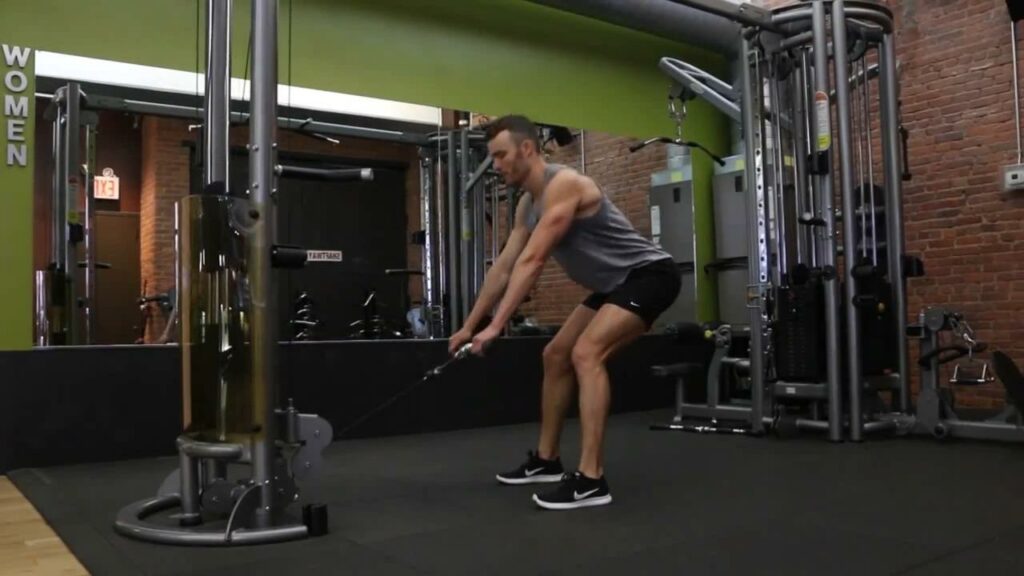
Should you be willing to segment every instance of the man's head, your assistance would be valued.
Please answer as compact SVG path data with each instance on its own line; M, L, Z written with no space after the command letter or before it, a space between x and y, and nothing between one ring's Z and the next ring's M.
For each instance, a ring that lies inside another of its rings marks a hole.
M490 123L486 130L489 151L494 161L494 168L502 174L506 184L512 186L521 186L528 176L533 163L541 160L538 129L529 119L521 115L506 115Z

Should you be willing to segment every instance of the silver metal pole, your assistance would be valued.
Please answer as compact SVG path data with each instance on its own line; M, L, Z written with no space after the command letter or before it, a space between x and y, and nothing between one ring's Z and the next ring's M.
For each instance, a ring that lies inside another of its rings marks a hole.
M175 299L172 317L169 321L175 326L169 326L165 332L166 336L165 341L170 341L168 338L174 337L174 327L180 326L182 306L184 299L181 272L182 274L181 255L182 209L181 200L174 202L174 243L175 265ZM182 338L181 333L179 329L177 336L177 342L182 343Z
M789 270L788 237L790 232L787 227L785 193L785 158L780 117L782 112L779 84L776 78L777 66L773 63L769 77L769 88L771 108L773 114L771 124L773 140L772 159L773 167L772 171L774 192L773 197L775 208L775 229L777 256L777 284L781 286L783 277Z
M432 205L433 187L432 175L433 163L429 157L422 157L420 162L421 200L421 225L424 232L424 239L421 263L423 274L423 303L422 308L424 321L427 322L428 336L432 338L438 336L435 332L435 324L432 318L432 314L436 301L434 291L435 286L434 269L436 235L433 230L435 218Z
M764 192L765 186L762 117L763 97L752 71L753 59L759 57L749 40L744 36L741 41L742 118L745 137L745 179L747 196L748 262L748 306L750 325L750 370L752 391L750 424L753 432L761 432L763 428L765 373L764 325L766 310L766 294L769 281Z
M808 55L808 50L804 49L801 54L801 63L800 76L801 92L799 96L802 102L803 112L806 116L801 121L804 125L804 142L802 158L807 159L809 152L816 149L814 132L812 128L813 110L810 94L812 90L811 71L811 62ZM806 188L804 199L807 213L813 215L817 214L816 193L818 189L819 178L810 178L805 164L805 170L803 178ZM811 267L817 267L819 261L818 244L815 240L817 235L815 227L807 226L804 235L808 244L809 259Z
M805 102L806 87L802 84L803 71L798 70L790 75L789 97L789 112L793 122L793 128L790 134L792 139L791 143L794 159L793 176L795 200L796 220L794 225L797 242L796 247L797 252L796 259L798 263L805 263L809 260L808 255L807 226L800 224L800 219L807 210L806 192L807 184L807 143L805 137L807 126Z
M856 263L856 224L854 216L852 139L850 119L851 108L850 103L849 68L847 51L841 47L847 46L845 0L833 0L832 9L833 45L841 48L834 50L834 60L836 84L838 131L838 149L840 160L840 194L844 213L843 224L845 295L843 305L847 321L846 347L849 384L849 406L850 438L854 441L862 441L863 427L861 409L861 397L863 393L863 381L860 339L861 334L859 313L854 304L856 293L856 283L852 272Z
M871 234L872 261L876 266L878 262L877 251L878 251L875 189L873 157L873 139L872 118L870 112L870 104L872 93L869 81L866 77L861 84L863 113L867 132L867 161L869 192L869 207L871 222Z
M56 107L56 114L53 127L53 186L51 200L51 264L54 269L50 272L46 305L48 309L55 307L63 310L59 316L55 316L47 323L48 331L47 344L63 345L68 344L67 335L67 317L70 312L67 308L66 283L65 254L67 250L67 228L65 196L66 177L64 173L64 126L66 122L63 104L57 102ZM66 87L59 89L58 96L61 90L66 94ZM58 294L66 296L58 301Z
M227 188L229 183L229 164L230 160L229 143L230 107L230 48L232 0L208 0L207 11L207 53L203 118L204 186L219 181ZM227 477L227 463L222 461L213 461L206 469L211 481ZM222 395L228 385L222 379ZM221 409L219 416L223 418L225 413Z
M438 336L444 336L449 334L450 328L445 319L445 314L449 307L445 304L444 297L448 292L447 270L446 265L449 252L446 243L445 227L444 226L446 212L445 205L445 196L446 190L440 185L444 180L443 165L440 152L440 145L438 142L436 160L433 159L432 174L432 187L431 192L434 199L433 203L435 208L436 220L434 227L437 281L435 285L435 303L438 307L439 315L437 319L439 332Z
M499 204L498 191L498 187L495 182L491 181L488 185L488 189L490 194L491 218L491 256L492 264L497 260L500 250L500 244L499 240L500 232Z
M908 412L910 408L909 371L906 331L907 326L906 282L904 277L903 262L904 248L901 165L895 47L895 40L892 34L887 34L883 37L880 61L880 108L882 112L882 138L885 173L885 179L888 263L890 281L894 289L894 313L897 319L897 334L900 381L900 412Z
M860 232L859 240L861 245L860 256L867 258L867 209L864 173L864 161L865 157L864 142L866 131L861 113L862 109L860 98L861 91L855 88L850 95L850 116L852 126L851 130L852 138L856 138L856 171L857 179L853 185L859 189ZM860 68L865 75L863 59L858 64L853 64L854 69ZM852 195L853 188L849 191Z
M448 176L446 184L447 198L448 234L448 245L446 253L448 260L448 275L447 280L449 313L451 328L453 332L462 327L461 283L460 279L459 228L459 191L461 187L458 175L458 167L456 150L457 142L455 132L448 132L447 148L447 158Z
M585 130L581 129L579 134L580 150L580 160L581 168L580 173L586 175L586 146L585 141L586 135Z
M199 472L197 462L179 447L179 468L181 493L180 498L181 504L180 523L191 526L198 525L201 521Z
M815 101L814 120L817 152L829 154L829 167L825 174L818 176L816 190L819 195L819 206L825 223L821 246L821 266L834 270L836 263L835 226L831 169L831 113L828 95L830 91L828 63L828 30L826 24L825 2L817 1L812 3L812 21L814 38ZM825 303L826 331L829 440L842 441L842 409L840 363L840 330L838 282L835 274L825 275Z
M62 106L56 103L57 98L55 94L56 116L53 121L52 138L52 159L53 165L51 199L51 262L56 265L63 265L62 247L64 240L65 227L62 206L63 175L61 171L62 163L62 147L64 115Z
M461 266L459 279L461 284L461 317L464 319L468 317L471 309L473 292L472 288L474 276L475 250L473 243L474 235L474 224L473 203L475 199L467 187L471 174L469 163L470 158L469 135L468 129L462 127L460 131L459 150L459 178L456 183L459 188L460 226L461 235L460 254L460 262Z
M85 141L86 159L85 167L83 171L85 186L85 218L84 231L85 253L84 296L85 344L90 345L94 343L95 337L95 328L96 270L95 201L93 197L95 165L96 139L96 122L93 118L85 127L86 133ZM95 114L91 113L94 119Z
M249 175L251 183L249 205L251 232L247 240L247 260L251 297L251 374L256 418L262 428L255 436L253 451L253 480L260 487L260 503L255 513L255 522L258 528L270 527L273 521L274 473L274 442L277 437L274 411L277 398L277 295L270 259L272 245L276 237L276 216L274 207L276 151L278 58L277 45L277 0L252 0L252 37L253 47Z
M76 287L77 259L76 240L69 235L69 227L79 227L79 204L80 184L82 180L80 165L81 127L81 92L79 83L68 83L66 106L66 118L63 137L62 173L64 177L63 187L63 214L65 221L63 262L66 273L67 299L68 305L65 315L65 322L67 326L67 344L81 344L76 319Z
M475 303L482 286L486 269L486 263L485 240L487 199L484 179L480 178L472 191L474 219L473 234L474 256L474 268L472 299Z
M206 85L204 100L204 184L215 182L228 182L229 174L230 67L230 39L232 0L208 0L207 11L207 42Z
M1013 81L1014 101L1015 123L1017 142L1017 164L1024 162L1024 150L1022 150L1020 109L1019 74L1017 48L1016 21L1011 20L1010 24L1011 34L1011 46L1013 73Z

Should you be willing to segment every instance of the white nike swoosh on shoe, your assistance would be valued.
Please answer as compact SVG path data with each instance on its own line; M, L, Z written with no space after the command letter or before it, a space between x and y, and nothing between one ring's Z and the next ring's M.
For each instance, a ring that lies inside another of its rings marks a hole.
M599 491L601 488L596 488L586 492L582 494L578 493L579 492L574 491L574 499L578 501L587 497Z
M544 470L544 468L543 467L532 470L526 469L524 472L525 476L529 477L534 475Z

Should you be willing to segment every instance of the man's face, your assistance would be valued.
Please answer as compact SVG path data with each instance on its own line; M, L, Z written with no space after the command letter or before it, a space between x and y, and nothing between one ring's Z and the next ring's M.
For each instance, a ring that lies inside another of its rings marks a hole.
M506 184L510 186L521 186L529 174L529 159L533 153L533 145L527 138L518 144L510 131L504 130L488 142L488 150L494 161L494 169L501 173Z

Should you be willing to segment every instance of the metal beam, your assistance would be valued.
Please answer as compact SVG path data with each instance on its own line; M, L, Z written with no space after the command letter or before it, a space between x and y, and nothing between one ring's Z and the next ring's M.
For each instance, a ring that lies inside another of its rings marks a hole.
M278 116L278 127L312 134L328 134L338 136L411 144L422 146L429 145L430 141L427 135L415 133L338 124L317 121L310 118L294 118ZM98 95L90 96L89 108L95 110L109 110L148 115L200 120L206 116L203 108L166 104ZM234 124L244 124L249 122L250 114L231 112L230 121Z
M531 2L649 34L717 52L732 57L737 55L740 26L733 20L664 0L530 0Z
M668 0L669 2L686 6L734 21L747 26L752 26L768 30L779 31L772 21L771 11L767 9L745 2L738 4L724 0Z

